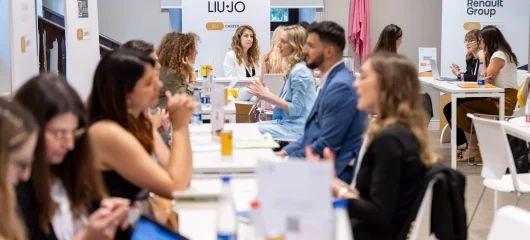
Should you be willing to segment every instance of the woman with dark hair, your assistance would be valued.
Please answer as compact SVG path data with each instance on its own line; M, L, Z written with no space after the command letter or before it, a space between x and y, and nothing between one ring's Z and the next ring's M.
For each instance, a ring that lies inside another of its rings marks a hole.
M31 79L19 89L13 99L20 103L32 113L40 128L36 149L33 156L34 160L31 177L27 183L20 183L17 187L17 196L19 205L29 232L29 239L67 239L80 238L87 233L87 228L92 217L88 215L96 210L96 218L101 218L101 213L111 211L115 216L107 218L107 230L95 231L104 239L114 238L117 229L121 223L123 231L127 225L127 218L129 201L125 199L114 199L106 200L100 208L98 203L107 197L100 173L96 169L91 153L88 138L84 131L88 124L84 106L80 98L65 80L56 75L44 74ZM110 235L105 234L109 229Z
M120 49L105 56L98 65L94 77L93 86L88 105L88 110L91 126L88 130L97 168L102 171L104 180L110 195L136 200L140 197L143 189L166 198L172 198L171 192L185 189L189 186L192 174L192 157L188 127L191 115L196 106L192 98L184 94L173 95L167 91L168 110L172 124L171 134L173 140L171 150L166 146L145 112L152 106L157 104L161 82L155 75L154 67L155 63L152 58L138 51Z
M470 30L465 36L464 44L465 44L467 50L466 61L466 72L460 72L460 67L456 64L452 64L450 67L453 74L459 79L465 81L476 82L479 71L480 56L484 57L483 56L484 52L480 50L479 44L480 34L480 30ZM451 118L451 104L450 102L444 106L443 111L445 117L450 127L452 127ZM460 146L466 143L466 139L463 131L459 128L457 128L457 146ZM480 98L459 98L457 101L457 106L463 103L479 99ZM459 152L458 156L458 160L462 162L463 158Z
M397 50L400 46L402 42L403 37L403 33L401 28L399 26L392 24L390 24L385 27L381 33L377 42L373 50L373 52L385 51L393 53L397 53Z
M404 239L399 237L402 229L409 229L407 218L414 207L416 198L421 192L427 170L440 159L432 149L427 126L425 122L427 117L422 108L421 86L418 80L418 73L412 62L406 57L388 52L379 52L368 56L362 67L360 77L353 82L359 97L356 107L360 110L371 111L375 116L370 122L365 134L368 144L356 177L355 189L335 177L332 182L333 194L339 199L347 199L349 216L352 220L352 228L355 239ZM334 155L327 147L324 151L324 159L330 163L334 164ZM315 155L309 146L306 150L308 159L319 160L321 156Z
M9 102L0 97L0 196L0 206L2 210L2 216L0 219L0 239L4 240L26 240L25 228L17 213L17 204L14 190L14 186L20 181L27 181L31 173L31 165L33 161L33 153L37 143L38 127L30 113L23 107L15 102Z
M517 99L517 67L518 61L510 46L499 29L493 26L485 26L480 33L480 49L484 51L484 57L481 61L485 70L486 82L494 85L497 87L505 89L505 115L508 116L512 115L516 105ZM463 154L463 160L474 158L475 161L479 161L480 157L478 143L475 134L472 139L470 134L471 128L471 119L467 118L467 113L476 113L497 115L499 112L499 99L488 98L486 99L479 99L461 104L457 109L457 126L464 131L469 148Z
M156 52L155 51L153 44L146 42L142 40L131 40L121 45L123 46L119 47L122 49L135 49L144 53L148 55L154 60L156 65L155 66L156 74L158 75L161 68L161 64L158 61L158 57Z

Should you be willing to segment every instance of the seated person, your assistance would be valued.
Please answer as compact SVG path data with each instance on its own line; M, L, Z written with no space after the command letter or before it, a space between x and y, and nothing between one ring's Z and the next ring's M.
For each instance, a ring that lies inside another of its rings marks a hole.
M259 81L249 83L249 92L261 100L269 102L275 106L272 121L265 121L257 123L261 133L271 133L274 138L286 138L295 140L302 136L304 132L305 122L314 104L316 97L316 93L313 76L311 71L303 60L306 56L303 52L303 47L307 38L307 34L304 28L300 26L291 26L284 29L278 47L287 67L286 73L284 77L285 80L281 91L278 96L271 92Z
M336 154L335 170L337 177L346 182L351 182L353 177L353 167L358 155L362 142L362 134L365 130L365 125L367 118L367 113L357 110L357 95L352 86L354 78L342 61L342 55L346 44L345 29L333 22L325 21L318 23L313 23L308 30L309 35L304 50L307 66L311 69L319 68L324 75L320 81L324 83L320 88L315 104L306 121L304 131L304 136L299 138L296 142L291 143L276 154L280 156L305 157L305 147L309 145L316 154L322 154L324 147L330 147Z
M241 79L261 76L261 68L259 63L260 51L255 31L250 25L243 25L237 29L232 39L231 50L226 53L223 66L224 66L224 76L228 78L236 78ZM239 91L237 100L242 101L250 101L253 96L248 93L248 87L242 87Z
M407 224L407 219L411 211L415 211L415 203L422 190L427 169L437 162L438 158L431 148L426 120L427 116L423 110L417 71L412 62L405 57L388 52L377 52L368 57L361 68L361 77L354 82L359 97L357 104L358 110L365 110L373 112L376 116L367 128L366 137L369 143L356 176L355 189L335 177L332 182L333 193L338 199L348 199L348 211L352 224L352 231L355 239L400 239L401 230L410 228ZM324 158L332 163L334 158L330 150L326 148L324 152ZM309 159L318 160L321 156L313 154L309 147L306 153Z
M517 67L518 61L510 46L499 29L493 26L485 26L480 33L480 47L484 52L484 60L480 59L485 69L485 81L498 87L505 89L505 99L504 114L508 116L512 115L517 102L517 91L518 87L517 80ZM469 148L462 154L464 162L471 158L476 161L480 161L478 142L475 133L471 139L471 120L466 115L469 113L475 113L499 115L499 99L495 98L488 98L486 99L478 99L460 104L457 109L457 126L464 132Z
M466 61L466 73L460 73L460 68L457 64L453 64L450 66L452 73L460 79L464 81L476 82L480 64L479 55L483 55L483 52L479 49L480 30L470 30L465 36L464 42L466 46L467 50ZM443 111L445 117L450 127L452 126L451 119L451 102L450 102L444 106ZM466 139L463 131L459 128L457 128L457 141L456 145L458 146L462 145L466 143ZM457 107L463 103L479 99L480 98L458 98L457 101ZM458 160L463 160L462 156L458 156Z

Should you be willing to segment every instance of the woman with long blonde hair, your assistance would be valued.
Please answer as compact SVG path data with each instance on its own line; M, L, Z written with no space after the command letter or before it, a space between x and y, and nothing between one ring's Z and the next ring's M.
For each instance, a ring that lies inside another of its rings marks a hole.
M283 73L283 59L281 55L280 50L278 47L282 33L284 32L285 26L278 26L275 30L272 37L270 50L264 55L262 65L261 63L262 69L262 80L264 74L278 74Z
M262 133L270 133L276 138L283 138L296 139L303 135L305 122L311 110L316 99L316 93L313 74L304 61L305 57L303 50L307 37L307 32L302 26L295 26L286 27L280 37L278 48L283 60L282 60L285 67L284 83L281 92L277 95L271 92L259 81L249 83L249 93L253 94L260 99L275 105L273 117L273 121L260 122L258 126Z
M0 193L2 216L0 219L0 239L11 240L26 240L26 235L24 226L16 211L17 207L14 189L14 187L20 180L27 181L30 177L33 154L37 141L37 135L38 127L30 113L18 104L14 102L9 102L0 98Z
M348 200L348 210L350 218L354 219L356 224L352 226L355 239L397 239L402 229L407 228L407 218L414 207L415 201L421 192L427 170L438 161L438 157L432 150L426 122L426 113L423 109L417 70L409 59L403 56L388 52L379 52L369 56L361 68L361 77L353 82L359 96L357 106L358 110L371 111L376 117L369 125L366 132L366 150L359 169L356 174L355 189L338 179L333 178L333 192L338 199L344 198ZM326 148L323 155L326 160L333 164L334 157L329 148ZM320 156L314 154L310 148L306 148L307 157L314 160L318 160Z

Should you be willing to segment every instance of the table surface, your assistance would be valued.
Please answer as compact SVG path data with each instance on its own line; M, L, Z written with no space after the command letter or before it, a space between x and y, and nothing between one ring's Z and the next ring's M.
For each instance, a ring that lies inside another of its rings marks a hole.
M272 149L264 148L256 148L254 149L233 149L233 155L231 159L227 160L222 158L219 151L193 152L193 165L194 173L205 174L234 173L253 173L256 167L257 162L259 159L268 160L280 160L275 155ZM261 135L255 123L240 123L236 124L225 124L225 129L233 131L233 141L239 141L247 139L255 139L263 136ZM190 126L190 134L193 139L193 135L207 134L210 132L211 124L205 124L198 126Z
M227 114L235 114L236 112L235 102L229 102L229 103L225 105L224 113ZM211 104L203 104L202 106L202 110L203 114L210 114L212 109Z
M190 239L213 240L217 239L216 232L217 209L209 207L187 209L178 207L178 203L175 203L176 211L179 217L179 233ZM257 183L255 178L231 178L231 189L233 194L236 211L246 211L250 209L250 202L255 199L257 192ZM200 189L201 192L205 191L210 192L220 192L221 186L221 180L217 178L215 179L192 179L190 187L192 189ZM240 223L238 225L238 239L254 239L253 237L249 238L251 228L248 224Z
M222 77L215 77L214 80L214 82L218 82L227 83L231 82L234 78ZM258 80L258 78L240 78L236 81L241 82L247 82L253 80ZM203 80L203 78L197 78L196 81L198 82L202 82Z
M434 78L430 77L419 77L420 83L421 83L440 90L447 93L503 93L505 89L501 88L462 88L458 86L459 83L463 83L463 81L443 81L435 80Z
M528 142L530 142L530 126L526 125L525 117L517 117L519 118L514 118L508 121L502 121L503 124L505 128L506 133L514 136L524 140Z

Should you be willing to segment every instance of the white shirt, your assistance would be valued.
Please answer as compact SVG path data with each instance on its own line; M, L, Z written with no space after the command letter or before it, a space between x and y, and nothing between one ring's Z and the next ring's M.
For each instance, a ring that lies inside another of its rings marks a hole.
M77 219L73 219L72 210L71 212L69 199L65 188L61 180L56 178L51 188L51 195L52 199L58 206L56 211L54 215L51 220L52 227L55 234L58 240L69 240L73 239L75 235L81 231L87 225L88 221L87 215L83 215Z
M320 78L318 82L317 95L317 97L321 89L325 84L327 82L327 78L328 78L330 72L340 64L343 63L343 60L341 60L335 64Z
M504 66L496 77L493 82L493 86L494 85L500 88L509 88L518 89L517 78L517 68L515 63L510 61L508 57L505 53L501 51L496 51L492 56L490 61L496 58L502 59L506 62Z
M238 78L245 79L247 75L246 76L247 67L243 61L241 64L238 64L236 53L232 50L230 50L230 51L226 53L223 66L224 74L225 77L232 78ZM261 76L261 69L259 65L258 64L260 63L255 63L254 70L255 68L255 76Z

